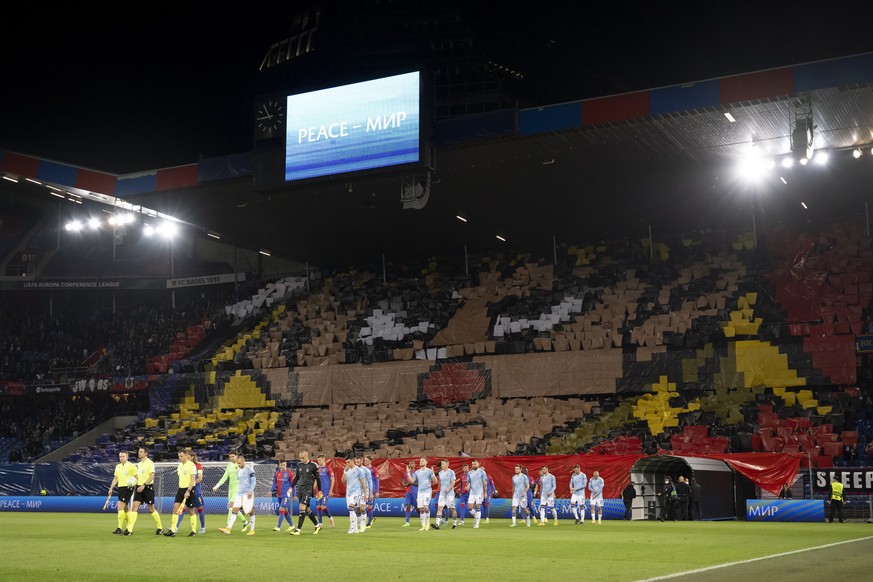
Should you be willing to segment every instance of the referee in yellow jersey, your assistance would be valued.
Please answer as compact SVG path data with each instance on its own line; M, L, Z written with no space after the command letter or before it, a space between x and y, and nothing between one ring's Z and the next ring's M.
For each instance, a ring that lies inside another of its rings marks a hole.
M154 503L155 494L154 489L155 467L153 462L148 456L148 449L140 446L138 450L137 477L137 486L133 498L131 510L128 515L128 527L125 535L132 535L138 516L138 511L141 504L145 503L152 518L156 525L155 535L161 535L163 528L159 512L155 510Z
M197 474L197 469L185 450L180 450L178 453L179 462L177 470L179 485L174 502L173 515L179 515L187 508L190 518L191 527L192 531L188 535L188 537L195 537L197 533L198 519L193 508L194 502L194 495L193 491ZM172 524L170 529L164 531L164 535L170 537L175 537L177 533L177 528L175 524Z
M122 535L127 529L126 525L128 506L132 494L134 489L129 483L129 479L136 477L136 466L128 461L128 454L125 450L118 453L119 462L114 469L114 476L109 488L107 502L112 493L113 489L118 485L117 496L117 527L112 533Z

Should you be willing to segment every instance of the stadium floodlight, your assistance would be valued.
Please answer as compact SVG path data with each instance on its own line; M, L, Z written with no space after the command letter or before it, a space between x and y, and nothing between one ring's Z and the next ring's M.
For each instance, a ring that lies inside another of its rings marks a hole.
M143 228L143 234L144 236L149 237L155 234L155 228L150 225L146 224Z
M812 159L816 165L823 166L827 165L829 161L829 154L826 152L820 152L816 155Z
M793 167L794 162L793 158L789 157L787 157L782 160L782 166L785 168L789 168Z
M862 153L860 149L858 148L856 148L853 152L852 154L855 159L857 159L861 157Z
M806 157L802 157L800 160L800 164L804 166L807 165L808 161L809 161Z
M133 215L129 213L119 213L117 214L111 215L107 221L110 225L117 226L122 226L128 224L133 223L135 219Z
M161 235L166 239L171 239L175 237L178 231L178 229L176 225L170 222L164 222L154 228L154 232Z
M91 217L88 223L89 227L93 230L97 230L100 228L101 222L97 217Z
M758 183L762 181L766 175L769 169L767 162L753 153L742 157L738 166L738 173L740 178L748 182L754 183Z
M77 232L81 231L83 226L81 222L77 219L69 221L65 225L65 230L69 232Z

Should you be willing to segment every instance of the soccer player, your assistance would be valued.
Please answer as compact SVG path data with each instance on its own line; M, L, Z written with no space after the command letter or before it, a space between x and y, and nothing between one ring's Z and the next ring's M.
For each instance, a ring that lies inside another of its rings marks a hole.
M293 499L291 484L294 478L294 474L288 469L286 460L281 460L277 470L274 475L271 487L271 493L276 495L278 504L278 521L277 526L272 529L277 532L281 530L283 520L287 521L288 525L287 531L291 532L294 528L291 516L291 510Z
M575 519L575 524L584 524L585 516L586 493L585 493L588 481L587 476L581 469L580 465L576 464L570 479L571 508Z
M118 485L117 496L117 527L112 534L125 535L130 535L125 533L129 531L127 527L128 515L128 509L131 497L133 493L134 487L128 483L130 479L136 479L136 466L129 462L127 451L122 451L118 453L119 462L114 469L114 475L108 491L107 502L113 491L116 485Z
M238 489L238 472L239 468L237 462L237 454L231 451L228 455L229 460L223 475L213 488L214 493L226 480L228 483L228 512L227 517L228 521L233 511L233 503L237 495ZM244 514L238 517L243 521L243 530L247 530L248 522Z
M326 465L326 457L322 454L317 457L318 470L319 476L319 495L316 506L317 518L319 524L323 524L323 516L329 517L329 524L332 529L334 525L334 519L331 514L328 507L329 498L333 496L335 479L333 469Z
M591 493L590 500L592 523L595 523L595 516L596 518L596 523L600 524L602 522L603 504L603 493L604 481L600 476L598 471L594 471L592 478L589 480L588 487Z
M153 461L148 458L148 450L144 447L139 447L137 452L139 461L136 466L137 487L133 498L131 511L128 515L127 535L131 535L137 520L139 507L143 503L147 504L148 510L157 527L154 535L161 535L163 528L159 512L154 509L154 489L155 467Z
M446 508L450 509L453 519L452 529L456 528L458 524L457 513L455 506L455 494L454 489L456 481L456 476L453 470L450 470L448 460L443 459L440 463L440 470L438 474L439 486L439 494L437 504L437 515L434 529L440 530L442 515L442 511Z
M194 489L192 493L193 501L193 508L199 517L200 527L198 534L206 534L205 525L204 501L201 484L204 472L202 464L197 461L196 453L192 449L188 449L188 455L191 461L195 466L197 472L194 485ZM180 526L184 516L180 514L176 525L177 529Z
M463 463L458 479L459 487L458 503L459 507L458 513L460 518L460 525L464 525L466 516L469 496L469 463Z
M244 455L238 454L236 458L238 469L238 494L235 498L232 505L232 511L225 528L219 528L219 532L226 534L230 534L234 523L241 509L243 514L248 516L249 523L249 527L246 535L250 536L255 535L255 527L256 517L254 511L256 476L252 466L246 464Z
M513 493L512 502L512 523L510 527L516 527L517 514L520 508L523 511L527 527L531 526L531 513L528 500L530 491L530 482L521 465L515 465L515 473L512 478Z
M469 494L468 503L472 508L472 513L474 520L474 528L479 528L481 516L481 508L488 482L488 477L484 469L480 468L478 461L472 461L472 467L468 475L469 481Z
M491 475L487 475L487 483L485 492L485 496L482 503L482 512L485 519L485 524L490 523L490 502L492 497L496 496L498 492ZM479 466L484 470L484 464Z
M314 534L317 535L322 528L322 524L319 524L312 512L311 503L312 498L317 495L318 487L318 466L310 460L308 451L302 450L300 453L300 460L297 466L297 472L291 484L292 488L296 487L299 497L299 509L298 524L296 528L289 533L292 535L299 536L305 518L308 517L315 527Z
M411 459L407 464L407 469L404 475L403 484L406 488L406 493L404 501L405 511L405 522L401 527L410 527L411 512L416 507L418 491L418 487L414 482L413 475L415 471L415 462Z
M417 501L417 505L421 520L422 526L419 531L428 531L430 528L430 506L432 495L432 487L438 483L434 471L427 466L428 459L425 457L420 457L419 468L412 476L413 482L418 486Z
M540 484L540 478L538 474L534 475L529 475L530 484L530 488L528 491L528 505L534 517L534 521L538 523L538 510L535 506L535 500L538 496ZM528 471L526 467L522 470L527 477Z
M370 528L375 519L374 511L375 509L375 504L379 491L379 481L378 472L372 464L372 456L368 454L364 456L364 466L371 476L370 481L372 485L372 489L368 491L369 495L367 507L367 522L366 527Z
M362 468L356 466L353 458L350 455L346 460L346 467L342 479L346 486L346 501L349 512L350 527L348 531L349 534L355 534L359 533L359 528L361 508L361 498L364 494L366 486L366 479Z
M355 465L364 476L365 482L365 488L362 496L360 500L360 508L358 514L358 533L364 533L367 527L366 522L368 511L368 506L373 486L372 478L372 474L364 465L363 455L358 454L355 458Z
M190 459L188 451L183 449L178 452L179 463L177 467L178 483L178 487L174 502L173 515L182 515L186 508L190 516L191 530L187 537L192 537L196 536L198 530L197 526L198 522L193 506L194 498L193 493L197 472L196 466ZM169 537L175 537L178 531L179 523L172 524L172 528L164 531L163 534Z
M558 523L557 512L555 506L555 501L556 481L554 475L550 474L547 466L543 466L540 470L540 517L541 521L538 525L542 526L547 523L546 516L547 508L553 516L553 525L557 527Z

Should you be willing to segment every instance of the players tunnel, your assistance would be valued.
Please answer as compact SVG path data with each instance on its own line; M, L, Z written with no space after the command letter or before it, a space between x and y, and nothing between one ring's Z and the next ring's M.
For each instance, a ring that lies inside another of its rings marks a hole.
M631 469L630 478L636 489L637 496L633 508L633 519L645 519L654 520L661 514L663 502L663 492L665 485L665 478L669 477L675 482L680 475L688 479L693 478L701 485L701 519L709 520L737 519L736 501L737 475L724 461L697 457L687 457L668 455L659 455L639 459Z

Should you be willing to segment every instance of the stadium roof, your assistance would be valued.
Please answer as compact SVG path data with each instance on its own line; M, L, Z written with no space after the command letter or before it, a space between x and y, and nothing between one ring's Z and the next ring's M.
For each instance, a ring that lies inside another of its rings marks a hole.
M429 199L421 210L402 210L400 199L402 176L389 174L284 187L267 192L254 190L250 173L187 186L160 188L160 173L155 187L124 197L127 201L153 208L245 244L321 266L344 266L404 258L481 251L509 246L516 249L549 248L553 241L575 243L616 236L647 237L649 226L656 232L751 227L752 203L764 212L763 222L858 214L863 208L873 163L873 52L843 58L525 110L496 112L437 125L434 167ZM777 166L762 183L753 187L735 175L738 162L756 152L761 158L792 157L792 135L798 116L812 118L815 150L837 156L828 168ZM6 152L0 160L0 169L38 178L46 162L30 163ZM82 169L64 185L75 191ZM849 155L857 147L864 148L860 160ZM835 186L842 193L838 200L829 194Z
M348 265L394 258L454 254L511 246L518 249L551 247L552 241L575 243L615 236L646 237L650 225L656 232L751 227L751 204L757 203L770 221L856 215L862 211L873 165L873 53L534 109L511 112L511 131L493 130L499 113L469 118L462 132L491 135L437 143L430 198L422 210L401 210L401 178L394 175L332 181L262 193L253 190L249 179L232 180L170 195L143 195L135 198L241 240L255 241L264 248L319 265ZM754 187L737 176L738 161L757 155L764 159L799 158L791 138L799 116L811 115L819 161L827 151L832 155L831 165L771 169L764 182ZM842 197L835 201L829 191L838 186ZM850 152L861 147L864 155L856 160Z

